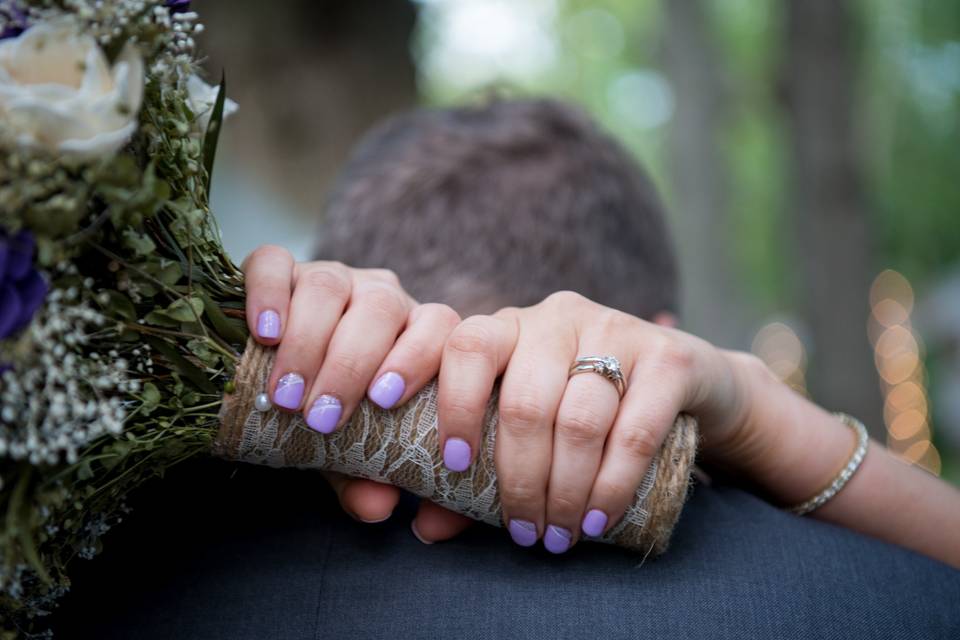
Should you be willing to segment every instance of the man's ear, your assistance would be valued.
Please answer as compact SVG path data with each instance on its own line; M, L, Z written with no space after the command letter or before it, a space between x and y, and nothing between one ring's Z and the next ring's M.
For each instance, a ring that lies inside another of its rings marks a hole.
M663 311L655 314L652 320L655 324L671 328L676 328L678 325L678 319L676 315L671 312Z

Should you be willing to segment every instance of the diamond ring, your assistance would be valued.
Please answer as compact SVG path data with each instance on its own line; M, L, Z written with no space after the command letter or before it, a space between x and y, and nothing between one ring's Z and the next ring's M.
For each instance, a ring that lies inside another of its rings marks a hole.
M587 356L583 357L578 357L569 370L569 377L579 373L590 372L598 373L613 383L621 399L624 395L626 386L620 363L616 357L610 356Z

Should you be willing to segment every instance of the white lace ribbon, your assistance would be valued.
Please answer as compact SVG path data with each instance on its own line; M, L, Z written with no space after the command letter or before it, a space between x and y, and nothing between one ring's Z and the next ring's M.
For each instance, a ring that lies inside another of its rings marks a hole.
M252 410L244 422L236 458L243 461L276 467L295 467L336 471L347 475L395 484L399 475L403 478L403 488L452 510L488 524L502 526L501 509L493 461L496 430L497 394L491 398L478 460L464 473L450 472L441 462L437 446L436 383L432 382L410 401L412 405L401 412L385 412L366 401L362 402L350 425L333 434L324 435L311 430L299 415L288 416L273 409L263 412ZM625 526L643 527L649 515L643 504L654 485L658 462L655 458L643 479L634 502L618 525L600 539L610 543Z

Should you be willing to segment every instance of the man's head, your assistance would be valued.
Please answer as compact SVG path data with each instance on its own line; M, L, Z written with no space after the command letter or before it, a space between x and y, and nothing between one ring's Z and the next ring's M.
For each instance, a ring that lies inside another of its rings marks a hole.
M582 111L555 100L495 101L482 106L416 111L393 118L371 131L353 152L328 201L317 256L359 267L385 267L395 271L410 294L421 302L444 302L464 315L492 312L503 306L528 306L557 290L572 289L600 303L650 320L660 312L677 312L677 270L661 204L651 182L619 144L598 129Z

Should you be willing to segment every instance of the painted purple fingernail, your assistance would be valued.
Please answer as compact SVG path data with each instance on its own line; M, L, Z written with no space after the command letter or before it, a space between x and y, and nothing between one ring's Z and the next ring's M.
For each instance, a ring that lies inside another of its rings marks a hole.
M537 532L535 524L529 521L517 519L511 519L508 526L508 530L514 542L520 546L529 547L535 544L537 540Z
M585 535L594 537L602 535L605 529L608 519L607 515L603 511L596 509L591 509L585 516L582 522L582 530Z
M444 447L443 458L445 466L450 470L456 472L460 472L464 471L470 466L471 458L471 449L469 444L464 440L460 438L448 438Z
M386 372L378 378L371 388L368 394L369 398L376 404L385 409L390 409L399 401L405 390L405 383L402 376L394 372Z
M553 525L548 525L543 538L543 543L545 548L552 553L557 554L561 554L568 550L571 544L572 536L570 530Z
M313 404L307 414L306 419L307 425L316 431L325 434L333 433L339 421L342 411L342 407L340 401L335 397L328 395L321 395Z
M304 380L302 376L296 373L288 373L281 377L276 386L273 397L274 403L286 409L295 410L300 406L304 392Z
M265 339L277 339L280 335L280 316L276 311L270 310L265 310L258 315L257 333L260 338Z

